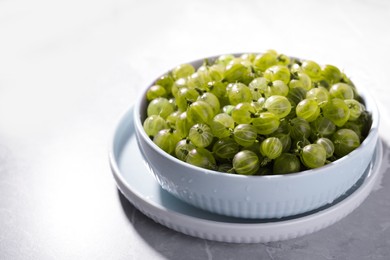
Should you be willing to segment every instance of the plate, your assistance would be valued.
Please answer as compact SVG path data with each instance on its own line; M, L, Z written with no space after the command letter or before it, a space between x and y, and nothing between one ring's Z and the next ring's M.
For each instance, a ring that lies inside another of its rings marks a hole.
M110 146L109 157L111 169L118 188L129 201L144 214L159 223L179 232L195 237L222 242L247 243L259 243L291 239L315 232L331 225L348 215L364 201L371 191L379 174L383 151L381 142L379 140L374 155L368 167L363 175L355 185L343 195L333 202L315 210L302 214L286 218L274 219L248 219L228 217L211 213L191 206L174 197L160 187L144 161L138 147L134 132L132 107L121 118L115 130Z

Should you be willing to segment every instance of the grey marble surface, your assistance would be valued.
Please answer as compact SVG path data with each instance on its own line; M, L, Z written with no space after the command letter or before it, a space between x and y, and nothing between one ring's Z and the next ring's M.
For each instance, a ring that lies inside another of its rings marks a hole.
M2 0L0 4L0 259L305 259L390 259L390 146L388 115L390 108L389 98L390 22L390 2L383 0L302 1L158 1L90 0L50 1ZM224 53L262 51L271 48L296 57L306 57L324 63L336 64L368 87L377 101L381 114L381 136L385 149L383 161L380 170L382 176L369 196L360 207L336 224L313 234L291 240L261 244L233 244L208 241L183 235L156 223L142 214L118 192L109 167L108 158L108 145L119 116L130 106L139 90L156 77L175 65L202 57Z

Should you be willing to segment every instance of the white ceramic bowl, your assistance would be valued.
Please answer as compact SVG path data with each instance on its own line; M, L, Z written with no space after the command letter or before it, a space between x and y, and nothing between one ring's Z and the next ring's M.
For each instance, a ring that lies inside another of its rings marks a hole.
M134 109L135 130L138 145L145 161L161 186L176 197L192 205L211 212L229 216L247 218L278 218L295 215L313 210L332 202L353 186L363 174L371 161L378 139L379 114L375 102L363 88L357 86L358 92L364 101L366 108L372 115L372 125L368 135L359 147L346 156L325 166L319 168L286 175L252 176L247 176L223 173L205 169L188 164L168 154L155 145L145 132L143 126L147 104L146 96L147 86L137 100ZM202 64L203 59L191 62L196 68Z

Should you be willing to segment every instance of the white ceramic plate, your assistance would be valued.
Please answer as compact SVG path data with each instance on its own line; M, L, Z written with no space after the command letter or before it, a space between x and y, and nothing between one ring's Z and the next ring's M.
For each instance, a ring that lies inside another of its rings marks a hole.
M284 240L309 234L329 226L338 221L350 213L361 204L371 191L379 174L378 170L382 159L382 145L379 140L375 153L369 166L361 178L348 192L332 203L310 212L286 218L276 219L245 219L228 217L210 213L191 206L177 199L161 188L144 162L138 147L134 132L132 109L129 109L122 117L114 133L109 156L112 172L119 189L130 202L143 213L159 223L179 232L196 237L223 242L248 243L254 243Z

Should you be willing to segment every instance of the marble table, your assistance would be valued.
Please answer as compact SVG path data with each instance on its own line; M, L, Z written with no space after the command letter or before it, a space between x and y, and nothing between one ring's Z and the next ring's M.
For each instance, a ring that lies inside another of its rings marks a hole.
M0 259L344 259L390 259L390 172L389 103L390 17L390 2L383 0L279 1L174 1L90 0L50 1L2 0L0 4ZM108 162L108 147L119 116L133 103L138 92L154 78L175 65L202 57L225 53L246 52L260 52L271 48L290 55L309 58L324 63L334 64L344 69L368 88L376 100L381 113L380 135L384 146L384 155L380 168L381 176L368 198L352 213L332 226L309 235L285 241L254 244L236 244L217 242L187 236L156 223L144 215L123 197L116 187Z

